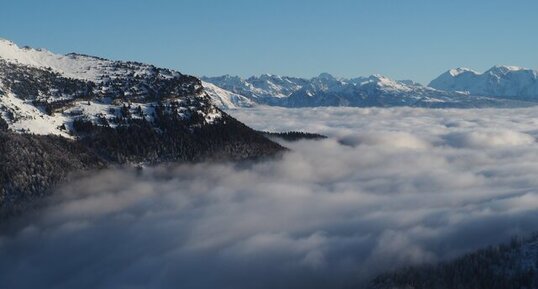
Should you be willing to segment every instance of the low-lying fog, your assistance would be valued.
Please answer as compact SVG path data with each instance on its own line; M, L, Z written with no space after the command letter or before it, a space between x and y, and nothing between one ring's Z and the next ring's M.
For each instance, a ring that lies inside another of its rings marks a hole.
M130 171L107 171L75 182L61 189L49 206L8 233L0 234L0 288L338 288L356 285L377 273L405 265L447 259L486 245L505 241L512 236L538 230L538 146L535 138L538 133L538 109L476 110L377 109L337 108L300 109L257 108L229 111L233 116L257 129L276 131L298 130L326 134L331 138L321 141L303 141L284 144L293 150L282 159L249 165L213 164L147 169L140 174Z

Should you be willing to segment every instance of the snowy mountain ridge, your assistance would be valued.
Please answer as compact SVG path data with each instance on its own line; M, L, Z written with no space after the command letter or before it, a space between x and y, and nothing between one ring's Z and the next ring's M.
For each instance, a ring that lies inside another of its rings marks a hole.
M153 122L155 111L158 105L184 119L188 119L197 114L203 115L205 123L210 123L221 116L216 107L210 103L208 96L199 80L191 76L184 75L174 70L158 68L152 65L135 62L114 61L96 57L73 53L65 55L58 55L44 49L35 49L27 47L20 47L8 40L0 39L0 115L14 131L42 134L53 134L74 138L76 134L73 124L76 120L89 121L96 125L115 127L121 123L120 118L143 119Z
M484 72L480 73L470 69L462 68L451 69L430 82L429 86L440 90L451 91L458 91L473 95L520 100L527 101L538 101L538 71L531 69L515 66L497 65Z
M530 104L518 101L493 98L482 96L471 96L467 93L454 90L448 91L422 85L409 80L401 81L394 80L379 74L348 79L344 78L337 78L327 73L323 73L318 76L308 79L265 74L244 79L240 77L227 75L218 77L201 77L206 82L211 83L220 88L244 97L257 104L291 107L340 106L354 106L361 107L382 106L451 107L467 108L472 107L501 107L524 106ZM472 73L470 69L458 69L449 71L454 75Z
M357 87L364 87L373 85L388 91L411 91L420 85L413 83L395 81L381 75L374 75L367 77L360 77L351 79L337 78L327 73L322 73L318 76L310 79L264 74L258 77L254 76L245 79L235 76L231 76L227 75L218 77L202 77L203 80L234 93L245 96L258 103L264 104L285 106L288 99L298 94L303 94L309 97L313 97L318 93L344 93L347 91L353 90ZM434 91L436 90L427 88L426 90Z
M114 61L86 55L74 53L63 55L56 54L44 49L36 49L28 47L20 47L12 41L0 38L0 58L12 63L46 69L49 68L62 74L63 76L77 79L93 81L101 81L106 76L119 75L128 71L124 69L119 71L113 67ZM147 73L151 65L140 65L140 70L134 73Z

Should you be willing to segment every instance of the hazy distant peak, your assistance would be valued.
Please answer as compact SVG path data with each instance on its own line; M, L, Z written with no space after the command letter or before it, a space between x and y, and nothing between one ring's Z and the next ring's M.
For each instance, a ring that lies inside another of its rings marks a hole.
M517 66L501 65L496 65L484 72L482 74L466 68L460 68L452 69L436 78L430 82L429 86L436 89L448 91L455 91L466 92L471 95L488 96L521 100L538 100L538 72L534 70Z
M500 73L504 74L510 72L517 71L528 70L530 70L525 68L517 66L500 65L496 65L494 66L485 72L486 73Z
M478 73L471 69L463 67L459 67L459 68L450 69L447 73L450 75L455 77L461 74L466 72L470 72L475 74L479 74Z
M336 78L332 75L326 72L322 72L324 73L320 73L317 77L317 78L324 79L334 79Z

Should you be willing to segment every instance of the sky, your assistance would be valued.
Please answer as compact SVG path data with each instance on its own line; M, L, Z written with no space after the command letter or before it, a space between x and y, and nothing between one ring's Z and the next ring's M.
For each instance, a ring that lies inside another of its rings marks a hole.
M58 53L78 52L119 60L135 60L175 69L187 74L212 76L226 74L245 76L267 73L305 77L313 77L325 71L340 77L354 77L379 73L397 79L409 79L426 83L450 68L463 66L483 71L496 64L514 65L538 69L538 38L534 36L537 25L538 1L461 0L441 1L412 0L402 1L374 0L355 1L289 0L228 0L154 0L150 1L104 0L83 1L61 0L0 0L0 36L22 45L45 48Z

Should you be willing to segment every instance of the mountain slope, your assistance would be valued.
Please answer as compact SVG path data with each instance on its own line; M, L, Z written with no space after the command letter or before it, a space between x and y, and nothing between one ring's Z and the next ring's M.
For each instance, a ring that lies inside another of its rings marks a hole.
M538 101L538 72L535 70L512 66L495 66L483 73L479 73L469 69L464 68L452 69L444 73L430 83L429 86L437 89L449 91L459 91L474 95L495 97L513 99L531 101Z
M450 289L454 288L467 289L509 289L538 288L538 237L535 236L525 240L514 240L509 244L491 247L468 254L453 261L434 265L428 265L406 268L399 271L378 276L372 283L371 289Z
M448 107L468 108L475 107L503 107L526 106L531 104L519 101L505 100L479 96L470 96L464 93L445 91L423 86L411 81L396 81L380 75L350 79L336 78L329 74L323 73L311 79L304 79L271 75L265 75L243 79L239 77L226 76L206 78L204 80L232 93L244 96L253 102L261 104L290 107L344 106L367 107L375 106L380 107L404 106L441 108Z
M204 89L211 99L214 104L218 107L223 109L227 109L243 107L251 107L255 105L255 102L246 97L239 94L228 91L221 88L213 84L206 82L202 82Z
M106 162L79 143L58 136L21 134L3 130L0 135L0 220L11 214L20 212L44 195L56 184L64 179L71 173L100 169L106 167Z
M3 145L0 157L3 161L2 180L0 191L1 209L17 206L29 199L21 196L40 196L46 193L58 182L65 178L69 172L100 167L116 163L145 163L154 164L163 162L217 160L239 160L271 156L285 149L229 116L214 105L199 79L175 71L135 62L114 61L79 54L57 55L48 51L29 48L21 48L8 40L0 40L0 119L2 126ZM73 165L62 166L57 164L68 163L61 158L73 160ZM83 162L79 157L85 155L84 160L92 160Z

